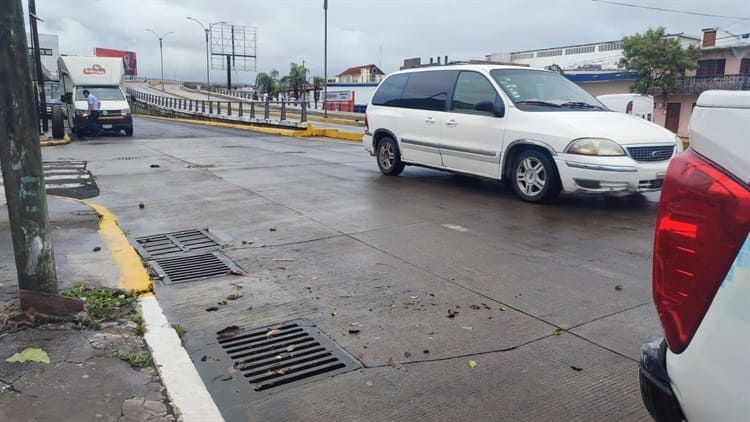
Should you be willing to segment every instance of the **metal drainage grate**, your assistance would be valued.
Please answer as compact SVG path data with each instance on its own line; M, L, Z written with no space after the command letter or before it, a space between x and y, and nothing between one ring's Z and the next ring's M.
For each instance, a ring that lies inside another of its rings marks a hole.
M183 231L153 235L135 238L135 243L138 251L141 256L146 259L156 257L169 255L177 253L205 250L213 250L221 247L220 241L205 230L192 229Z
M233 272L242 273L242 269L232 262L229 258L218 252L181 256L157 258L151 262L151 267L161 281L166 284L172 284L195 280L227 275Z
M234 368L246 378L254 390L259 392L302 380L310 381L358 369L362 365L321 332L310 321L298 320L259 329L246 331L235 327L230 327L217 333L218 343L234 362Z

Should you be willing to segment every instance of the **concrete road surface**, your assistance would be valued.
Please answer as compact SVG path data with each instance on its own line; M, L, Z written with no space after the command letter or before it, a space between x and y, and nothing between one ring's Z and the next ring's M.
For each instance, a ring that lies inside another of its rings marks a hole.
M97 201L117 215L124 230L135 237L204 227L226 244L223 252L247 273L167 285L156 282L156 294L171 322L187 329L185 344L227 420L441 420L648 420L639 396L637 362L641 342L660 330L651 299L651 252L656 196L619 198L566 196L548 207L523 203L498 183L410 167L399 177L382 176L360 144L288 138L136 118L134 138L114 137L44 149L44 160L85 159L102 192ZM362 369L308 382L304 380L256 393L217 343L217 332L227 327L259 328L295 319L309 320L362 365Z

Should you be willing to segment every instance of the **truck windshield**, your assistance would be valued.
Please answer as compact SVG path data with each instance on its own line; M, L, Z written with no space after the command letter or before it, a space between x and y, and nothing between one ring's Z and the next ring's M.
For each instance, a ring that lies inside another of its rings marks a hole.
M526 111L588 111L607 110L605 106L586 91L557 73L539 70L513 69L497 69L491 71L491 75L519 109Z
M76 92L75 99L78 101L82 101L87 100L83 94L83 90L87 90L101 101L125 101L125 98L120 88L111 86L89 86L85 87L76 87Z

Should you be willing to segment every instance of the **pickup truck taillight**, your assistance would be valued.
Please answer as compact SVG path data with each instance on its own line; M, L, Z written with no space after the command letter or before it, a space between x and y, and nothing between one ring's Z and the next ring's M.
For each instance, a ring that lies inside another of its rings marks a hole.
M728 174L724 170L691 149L673 158L667 171L662 190L656 225L653 268L653 296L670 350L675 353L681 353L689 344L750 231L750 188Z

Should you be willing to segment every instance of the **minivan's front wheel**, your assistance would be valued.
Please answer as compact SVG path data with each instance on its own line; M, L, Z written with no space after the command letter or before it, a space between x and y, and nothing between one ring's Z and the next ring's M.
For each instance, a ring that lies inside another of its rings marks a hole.
M558 195L561 189L561 185L557 171L551 159L541 151L530 149L521 152L517 157L513 165L511 182L515 191L520 198L525 201L538 203L549 202L555 199Z
M378 166L381 172L386 175L395 176L399 175L403 171L405 166L401 159L397 144L391 137L385 137L379 142L376 155Z

